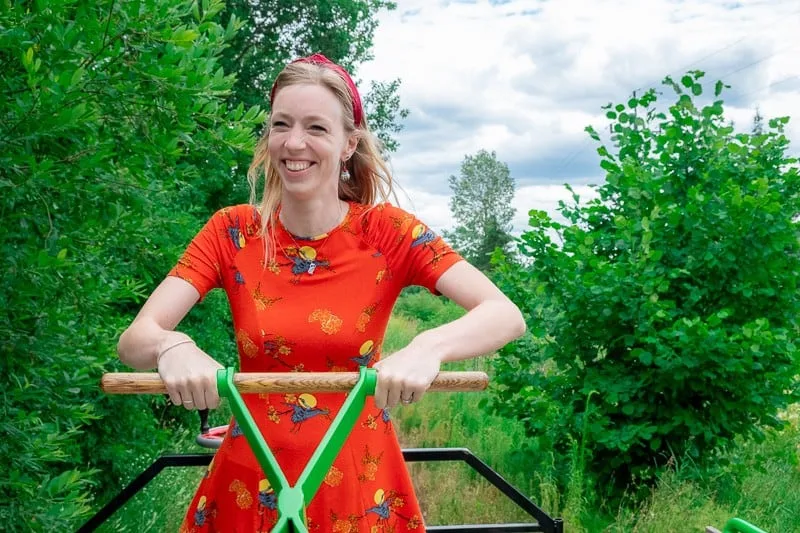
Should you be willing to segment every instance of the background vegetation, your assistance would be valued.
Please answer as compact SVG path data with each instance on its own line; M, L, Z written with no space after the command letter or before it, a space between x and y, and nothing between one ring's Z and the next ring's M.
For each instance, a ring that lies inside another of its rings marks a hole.
M369 57L375 14L394 5L379 0L310 2L261 2L270 9L268 24L255 25L249 2L150 0L144 2L51 0L36 2L5 2L0 10L0 118L0 248L4 257L0 287L0 386L3 396L0 419L0 523L13 528L49 531L75 528L137 472L141 464L175 441L173 429L186 421L188 415L168 408L162 398L113 398L101 394L97 382L104 371L122 370L115 355L116 339L204 221L222 205L247 201L246 181L242 176L265 116L263 81L291 56L317 50L352 67ZM229 333L231 325L224 298L216 297L194 311L184 327L210 352L231 363L235 352ZM379 133L388 139L400 126L396 79L364 96Z

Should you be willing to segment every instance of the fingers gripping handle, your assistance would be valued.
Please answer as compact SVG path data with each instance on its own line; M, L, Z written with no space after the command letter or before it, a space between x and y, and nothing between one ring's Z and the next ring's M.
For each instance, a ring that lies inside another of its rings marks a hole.
M300 373L233 373L233 384L240 393L286 393L307 392L311 393L334 392L346 392L351 390L359 380L359 372L304 372ZM101 377L101 389L108 394L162 394L168 392L158 373L150 372L136 372L132 373L107 373ZM432 392L472 392L484 390L488 387L488 376L482 372L451 372L440 372L428 390Z

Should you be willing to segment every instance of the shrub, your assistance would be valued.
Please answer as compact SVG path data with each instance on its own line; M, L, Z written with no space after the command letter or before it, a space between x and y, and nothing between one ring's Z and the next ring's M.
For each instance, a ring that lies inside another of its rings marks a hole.
M13 527L48 531L73 529L86 519L97 496L103 501L129 477L134 456L153 454L169 445L168 415L186 417L177 410L166 411L163 398L108 397L100 393L99 378L104 371L124 370L115 353L116 340L148 295L177 259L180 251L213 210L211 193L230 181L236 153L253 149L255 126L264 118L258 109L229 109L226 100L234 80L218 68L220 54L239 25L234 18L226 29L214 21L222 2L165 1L97 3L62 1L9 3L0 13L0 61L3 65L0 138L0 208L4 217L0 243L3 257L0 296L0 385L4 396L0 413L0 523ZM198 342L209 348L220 346L228 335L228 325L218 319L197 334ZM203 312L193 320L203 322Z
M605 481L614 480L622 487L634 478L648 479L673 456L701 462L729 446L737 435L760 438L763 426L780 426L776 412L798 398L798 353L794 342L800 305L796 282L800 264L796 217L800 209L798 162L785 156L789 142L782 132L789 118L776 118L748 133L737 133L724 119L721 81L714 86L714 100L699 108L704 92L701 72L690 72L678 83L667 77L664 83L678 98L665 112L659 111L655 89L619 105L605 107L611 126L613 148L602 145L597 149L605 175L598 198L582 205L576 194L573 205L561 204L560 210L569 223L559 224L541 211L530 211L530 226L517 244L528 265L500 261L498 279L504 289L528 314L531 338L508 347L497 361L498 411L523 420L530 435L550 435L556 448L566 455L572 441L581 442L584 424L586 445L592 461L586 465ZM587 127L591 137L600 143L598 133Z

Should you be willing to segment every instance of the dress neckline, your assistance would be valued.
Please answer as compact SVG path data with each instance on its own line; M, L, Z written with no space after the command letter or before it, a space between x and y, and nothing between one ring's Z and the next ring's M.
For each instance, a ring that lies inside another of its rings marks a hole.
M281 206L279 205L275 216L278 228L292 239L298 241L311 242L320 241L329 237L336 232L348 222L353 211L353 201L346 201L347 205L347 209L341 221L335 227L324 233L311 236L305 236L297 235L289 231L285 226L280 218Z

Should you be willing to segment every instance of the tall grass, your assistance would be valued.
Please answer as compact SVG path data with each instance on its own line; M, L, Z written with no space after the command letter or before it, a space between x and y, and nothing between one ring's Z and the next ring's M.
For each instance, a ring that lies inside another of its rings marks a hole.
M665 473L647 500L640 505L627 509L620 509L608 532L637 532L702 531L705 526L712 525L720 529L730 517L740 517L769 532L780 533L800 533L800 425L797 418L800 406L795 404L785 415L790 424L784 432L769 431L763 443L748 442L742 444L727 457L735 463L721 467L715 472L697 472L692 465L679 466Z
M204 468L169 468L163 471L142 490L137 493L127 504L113 515L98 531L102 533L123 532L177 532L191 499L204 473ZM174 447L154 453L150 456L140 458L134 469L142 471L161 453L201 453L206 452L194 443L195 427L191 431L186 428L176 429Z
M523 428L515 421L489 414L480 406L481 400L488 399L489 392L474 393L429 393L421 402L396 408L392 413L402 446L427 448L442 447L463 447L468 448L519 489L534 498L546 512L555 512L560 506L559 495L549 477L540 472L549 472L549 468L537 468L530 460L530 443L526 443ZM455 463L421 463L409 465L427 525L468 524L532 521L531 517L466 465ZM458 306L424 293L412 293L402 297L396 306L384 347L384 353L388 355L408 344L420 330L430 328L461 316L463 312ZM490 370L487 357L444 365L443 370Z

